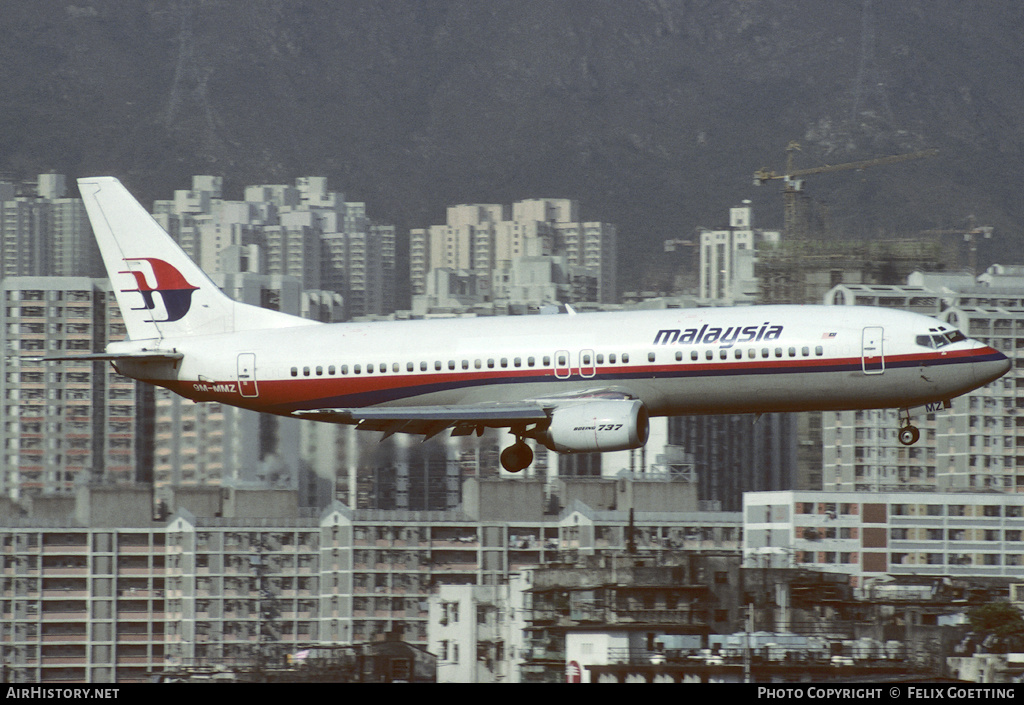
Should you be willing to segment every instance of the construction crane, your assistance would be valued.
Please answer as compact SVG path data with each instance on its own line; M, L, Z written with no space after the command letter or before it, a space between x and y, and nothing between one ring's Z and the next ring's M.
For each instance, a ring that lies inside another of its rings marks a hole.
M994 230L993 226L975 226L975 215L969 215L966 219L968 224L966 229L928 230L920 231L920 235L962 235L964 239L968 243L969 255L968 269L973 277L977 277L977 242L978 238L990 239Z
M754 185L762 185L771 180L784 180L784 232L788 240L805 237L807 233L806 213L801 198L803 190L803 177L811 175L829 173L848 170L858 170L870 167L928 157L936 155L939 150L932 149L853 162L802 169L793 169L794 152L800 151L800 144L792 140L787 146L787 161L785 171L781 174L763 167L754 174Z

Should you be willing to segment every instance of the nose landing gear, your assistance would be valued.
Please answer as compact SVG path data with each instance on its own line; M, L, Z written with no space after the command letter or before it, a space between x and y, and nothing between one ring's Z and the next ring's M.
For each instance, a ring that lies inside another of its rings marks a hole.
M911 424L909 410L900 408L899 413L901 427L898 434L898 439L901 444L905 446L909 446L914 444L920 439L920 430Z
M907 425L902 427L898 434L898 439L901 444L907 446L915 444L920 439L920 433L919 429L912 425Z

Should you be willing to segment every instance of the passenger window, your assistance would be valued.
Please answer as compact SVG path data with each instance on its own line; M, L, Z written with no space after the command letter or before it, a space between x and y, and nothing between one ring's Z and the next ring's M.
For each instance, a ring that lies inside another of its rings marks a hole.
M414 363L410 362L408 362L406 366L407 372L413 372L415 368Z
M333 364L328 367L328 374L332 376L336 374L336 368Z
M705 356L707 360L713 360L713 351L709 349L705 351Z
M422 372L426 372L428 368L427 362L425 361L421 361L419 367L420 371Z
M596 357L596 364L600 365L605 363L604 362L604 355L599 353Z
M550 356L544 356L542 362L542 366L546 367L550 366L551 362L551 360Z
M296 367L292 367L291 370L291 376L293 377L297 377L298 375L298 368Z
M462 365L461 365L463 370L468 370L469 368L469 361L467 360L462 360Z
M696 350L692 351L690 356L692 361L697 361L699 357L698 353Z
M308 367L304 367L303 370L303 375L306 376L310 376L310 368Z
M734 355L735 359L739 360L743 358L743 353L741 349L735 349L734 351Z
M529 357L527 361L528 368L529 367L534 367L535 365L535 358L533 357Z
M651 363L655 362L656 358L656 354L652 352L648 354L648 362L652 362Z
M322 376L323 374L323 367L321 366L317 366L316 369L316 375L318 376Z
M761 357L763 358L767 358L770 356L770 352L768 348L762 348L761 353Z
M750 348L752 349L748 349L747 353L747 357L750 359L755 359L756 357L756 349Z
M474 361L474 368L477 369L481 369L482 367L482 362L479 358Z
M348 373L348 366L346 365L342 365L341 368L341 374L343 375L347 375Z
M615 354L609 354L609 364L616 364L616 362L617 358Z
M809 347L804 347L802 348L801 353L803 357L807 357L810 355L810 351Z
M621 357L622 363L625 364L629 363L629 355L628 353L624 353Z
M506 358L501 358L500 362L500 366L503 368L507 368L508 366L508 359Z
M796 357L796 348L794 347L790 347L788 351L789 357Z
M719 355L720 359L725 360L727 360L728 356L728 351L725 349L721 349Z
M677 362L681 362L683 358L682 353L681 351L677 351L675 354L675 359Z
M386 373L387 371L387 367L386 363L380 363L379 365L379 369L380 373ZM398 371L397 363L394 363L394 371Z
M815 351L815 355L818 356L822 356L823 354L823 347L821 346L816 346Z
M357 364L353 367L353 372L356 376L357 375L361 374L361 365Z
M366 373L371 375L374 371L374 365L371 363L366 366Z
M776 348L775 351L775 357L780 359L783 355L783 349L781 348Z
M521 358L517 357L513 359L513 363L514 367L518 368L521 367L522 362Z
M455 370L456 368L456 362L453 360L449 360L448 365L448 369L451 370Z
M438 360L439 361L435 361L434 367L436 372L437 371L441 371L442 369L442 362Z

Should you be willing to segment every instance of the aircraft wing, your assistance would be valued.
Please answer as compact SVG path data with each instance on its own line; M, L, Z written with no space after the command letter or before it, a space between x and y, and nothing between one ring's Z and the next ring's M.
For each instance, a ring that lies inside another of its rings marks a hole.
M475 432L480 436L485 428L499 428L548 422L552 414L559 406L574 405L597 399L622 398L636 398L633 394L622 388L611 387L577 391L570 394L513 402L497 402L463 405L442 405L395 407L329 408L295 411L293 415L302 418L337 423L356 425L359 430L383 431L386 438L398 432L425 435L425 440L453 427L452 435L468 435Z
M546 422L549 418L549 409L554 407L536 402L511 402L458 406L371 407L367 408L329 408L297 411L292 414L301 418L338 423L353 424L361 430L385 431L385 438L398 432L424 435L429 438L453 426L453 435L468 435L475 430L480 434L485 427L505 427L513 425Z

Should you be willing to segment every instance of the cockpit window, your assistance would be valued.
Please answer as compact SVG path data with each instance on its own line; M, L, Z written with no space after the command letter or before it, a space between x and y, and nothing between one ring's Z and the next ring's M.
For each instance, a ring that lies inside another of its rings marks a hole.
M921 346L936 349L964 340L966 340L966 336L958 330L953 329L948 331L935 331L928 335L922 335L916 336L916 343Z

